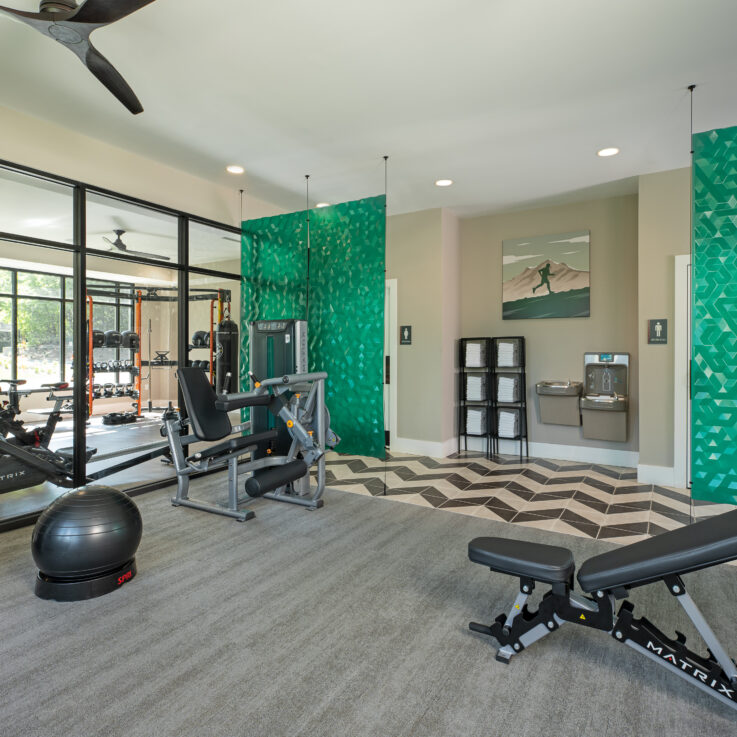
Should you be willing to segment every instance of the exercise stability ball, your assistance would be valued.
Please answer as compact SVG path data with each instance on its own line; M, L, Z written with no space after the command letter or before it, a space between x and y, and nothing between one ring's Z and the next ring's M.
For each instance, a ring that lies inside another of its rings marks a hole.
M127 495L113 488L89 485L64 494L51 504L39 517L32 535L32 554L39 571L34 592L41 598L63 601L75 601L96 597L110 592L133 578L136 574L135 555L142 536L142 520L137 506Z

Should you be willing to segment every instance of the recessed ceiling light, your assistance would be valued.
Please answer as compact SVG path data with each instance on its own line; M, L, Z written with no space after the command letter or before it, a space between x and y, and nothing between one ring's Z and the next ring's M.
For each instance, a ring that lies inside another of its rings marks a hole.
M453 184L453 180L449 179L439 179L435 181L435 185L439 187L447 187L452 185Z
M619 148L615 147L609 147L599 150L596 154L600 157L608 157L616 155L620 152Z
M317 203L316 206L317 208L321 208L330 206L330 203L324 202L319 202L321 203Z
M244 173L244 168L239 165L228 165L226 168L227 172L232 174L239 175Z

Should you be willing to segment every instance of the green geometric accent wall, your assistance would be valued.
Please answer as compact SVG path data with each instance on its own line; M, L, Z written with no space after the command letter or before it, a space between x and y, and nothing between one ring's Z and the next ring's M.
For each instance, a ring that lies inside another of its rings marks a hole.
M242 223L241 388L248 387L248 322L258 319L307 319L309 369L327 371L326 401L331 417L331 426L341 438L339 453L385 458L383 399L385 258L385 197L381 196L310 210L309 272L308 268L307 211L249 221Z
M693 161L692 329L692 495L695 499L737 504L737 127L699 133L693 137L694 156Z
M285 318L304 319L306 308L306 293L304 287L307 270L307 235L305 211L247 221L242 222L241 255L241 274L240 377L241 391L248 391L249 332L248 323L254 320L271 320ZM248 417L248 410L241 412L244 422Z

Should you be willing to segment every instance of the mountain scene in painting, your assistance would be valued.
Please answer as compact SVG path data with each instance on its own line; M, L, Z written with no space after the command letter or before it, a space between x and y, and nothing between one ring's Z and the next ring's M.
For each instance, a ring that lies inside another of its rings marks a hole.
M579 231L572 233L507 240L503 241L503 319L516 319L589 317L590 310L589 231Z

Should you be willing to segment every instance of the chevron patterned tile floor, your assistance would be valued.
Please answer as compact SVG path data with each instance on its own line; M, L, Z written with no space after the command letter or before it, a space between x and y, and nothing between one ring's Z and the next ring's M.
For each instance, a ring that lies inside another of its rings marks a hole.
M521 463L517 456L496 456L489 460L482 454L465 452L442 459L399 453L387 454L386 460L330 453L326 461L328 486L340 490L520 525L613 542L628 543L687 524L698 518L734 507L692 501L688 490L637 483L636 469L531 458Z

